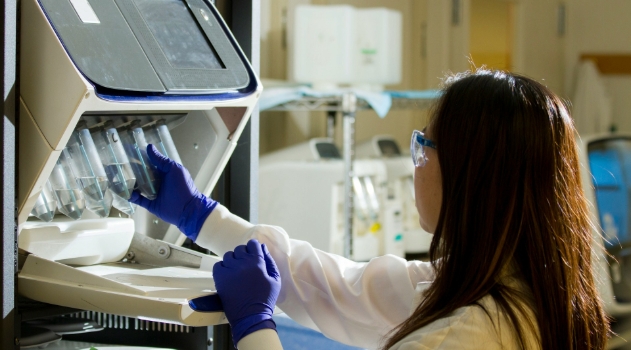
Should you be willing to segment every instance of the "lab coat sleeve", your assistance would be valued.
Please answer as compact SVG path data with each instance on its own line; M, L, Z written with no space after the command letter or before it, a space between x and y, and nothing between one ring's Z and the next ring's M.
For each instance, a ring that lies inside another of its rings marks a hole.
M196 243L209 249L220 256L253 238L266 244L280 271L282 285L277 306L298 323L319 331L328 337L346 344L368 348L376 348L383 339L384 335L407 318L418 304L421 291L433 277L433 271L429 263L409 262L392 254L376 258L367 263L359 263L315 249L308 242L290 239L282 228L264 225L254 225L233 215L224 207L219 205L211 214L202 227Z

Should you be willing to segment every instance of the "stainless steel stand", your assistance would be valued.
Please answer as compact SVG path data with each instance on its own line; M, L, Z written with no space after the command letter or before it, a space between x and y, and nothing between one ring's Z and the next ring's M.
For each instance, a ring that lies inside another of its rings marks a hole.
M351 93L347 93L343 95L342 103L343 123L343 153L345 181L344 182L344 239L344 257L351 259L353 255L352 246L352 240L354 204L354 194L352 181L355 175L353 168L355 137L355 116L357 108L357 98L355 94Z

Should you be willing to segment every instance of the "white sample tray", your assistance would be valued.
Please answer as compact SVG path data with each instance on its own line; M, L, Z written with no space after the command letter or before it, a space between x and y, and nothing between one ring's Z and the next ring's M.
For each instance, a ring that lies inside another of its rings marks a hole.
M118 261L124 257L130 246L134 234L132 219L109 218L96 220L51 222L51 223L28 222L23 225L19 238L19 247L29 252L18 275L18 294L39 301L74 308L161 322L173 323L191 326L207 326L227 322L223 312L196 311L188 302L199 297L216 295L211 269L219 258L194 252L202 262L200 268L174 266L159 267Z
M204 312L196 311L189 305L189 301L199 297L216 294L211 271L182 267L149 267L138 264L120 263L110 263L80 267L73 267L45 259L32 254L27 259L19 274L18 290L21 295L43 302L69 307L162 322L181 324L191 326L207 326L226 322L223 312Z

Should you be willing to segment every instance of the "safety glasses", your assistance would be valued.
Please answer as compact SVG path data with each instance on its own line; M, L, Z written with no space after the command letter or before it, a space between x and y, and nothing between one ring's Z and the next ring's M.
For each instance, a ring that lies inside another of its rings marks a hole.
M424 147L428 147L436 149L435 143L428 139L426 139L423 132L416 130L414 130L412 135L410 149L413 162L416 167L421 167L425 165L427 161L427 159Z

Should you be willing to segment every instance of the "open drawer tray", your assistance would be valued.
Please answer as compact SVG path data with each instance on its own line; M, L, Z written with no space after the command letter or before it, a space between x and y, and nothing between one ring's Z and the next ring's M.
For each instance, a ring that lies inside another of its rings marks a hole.
M37 301L69 307L162 322L194 326L207 326L227 322L215 289L211 269L218 258L189 250L131 232L126 244L124 236L117 236L128 247L116 257L114 262L102 262L85 266L71 265L67 261L81 261L76 258L66 259L62 262L54 261L55 255L63 254L63 249L57 249L53 252L37 247L45 245L46 237L58 241L55 232L46 232L41 225L23 228L20 237L20 271L18 277L18 292L22 295ZM98 234L92 230L84 232L72 231L73 240L66 246L75 252L81 245L98 238ZM108 234L111 240L113 227L120 223L113 219ZM70 229L62 224L53 226L62 231ZM26 252L30 249L43 252L38 255Z

